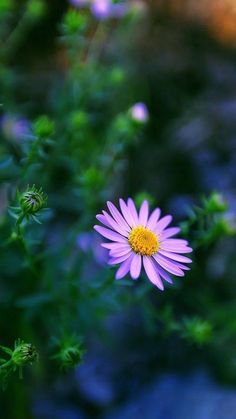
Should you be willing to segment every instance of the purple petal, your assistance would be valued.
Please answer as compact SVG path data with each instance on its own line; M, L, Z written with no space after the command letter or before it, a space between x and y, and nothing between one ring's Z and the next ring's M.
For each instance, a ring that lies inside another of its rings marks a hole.
M135 223L133 217L132 217L129 209L123 199L120 199L119 201L121 210L124 217L128 224L132 227L136 226L135 225Z
M141 225L145 227L147 223L149 212L149 208L148 201L146 200L144 200L140 208L139 215L139 222Z
M192 261L191 259L181 255L166 251L162 250L158 250L160 251L158 252L164 256L169 257L167 258L172 259L176 261L188 263L192 263Z
M188 241L181 239L176 238L172 239L169 239L163 240L163 244L164 243L171 245L180 245L181 247L186 246L188 246Z
M127 231L129 232L130 231L130 227L129 226L125 220L122 216L121 214L114 205L114 204L109 201L107 203L108 208L112 215L115 220L118 223Z
M138 215L134 202L131 198L128 198L128 202L127 204L133 219L136 225L138 225L139 219L138 220Z
M161 238L162 240L175 235L179 233L182 230L178 227L173 227L171 228L167 228L166 230L162 231L161 236Z
M133 254L133 252L131 249L128 253L122 256L118 257L114 257L114 258L112 257L109 259L108 264L113 265L118 264L124 261L132 254Z
M122 278L129 272L131 263L133 258L133 255L131 255L130 257L123 262L121 264L119 268L116 273L116 279L120 279Z
M173 282L171 278L163 268L162 268L159 264L157 269L162 278L166 281L171 284L173 284Z
M181 270L190 270L190 268L189 267L178 262L170 259L165 256L161 255L158 255L162 258L166 261L167 261L170 266L170 263L172 267L176 267L180 269Z
M107 238L113 241L115 241L121 243L127 243L127 239L126 239L118 233L114 232L111 230L101 226L95 225L94 228L98 233Z
M110 225L114 230L118 232L122 235L126 237L128 237L129 233L118 223L105 211L103 211L103 213L106 219Z
M112 250L110 249L114 250L112 249L117 250L119 250L121 246L125 246L129 243L128 242L127 240L127 244L123 243L113 242L105 243L101 243L101 246L107 249Z
M191 268L178 262L174 261L174 264L179 268L182 270L186 270L189 271L190 269Z
M146 226L151 230L154 229L159 218L161 213L161 210L158 208L156 208L152 213L149 218Z
M144 268L148 277L153 284L157 286L160 290L164 290L164 286L163 285L159 274L156 268L154 263L150 257L146 256L144 256L143 259Z
M129 245L125 245L125 247L121 247L118 249L114 249L110 250L110 252L109 253L110 257L119 257L124 255L128 253L131 249Z
M176 253L188 253L192 252L192 248L188 247L188 246L173 244L174 243L169 243L168 240L164 240L166 241L161 242L160 246L161 250L163 250Z
M194 250L190 247L187 247L186 245L186 247L178 249L175 250L179 253L190 253Z
M177 268L179 267L175 265L175 262L172 262L168 260L164 257L157 253L158 254L154 254L153 257L161 267L162 267L169 272L175 275L180 276L184 276L184 274L181 269Z
M102 214L98 214L97 216L96 214L96 219L100 222L107 226L107 227L112 228L112 227L109 223L105 216Z
M139 277L141 270L142 263L142 259L140 255L139 254L135 254L133 257L130 268L130 274L133 279L137 279Z
M166 216L161 219L157 223L154 230L156 231L154 232L161 233L166 227L166 226L170 224L172 220L173 217L170 215L168 215Z

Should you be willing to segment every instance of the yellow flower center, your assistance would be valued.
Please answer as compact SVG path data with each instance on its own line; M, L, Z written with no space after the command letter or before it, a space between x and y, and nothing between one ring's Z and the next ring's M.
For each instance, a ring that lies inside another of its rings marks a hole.
M159 248L159 244L157 236L151 231L148 229L142 226L137 226L132 229L128 238L129 244L131 245L132 249L134 252L144 256L150 256L157 252Z

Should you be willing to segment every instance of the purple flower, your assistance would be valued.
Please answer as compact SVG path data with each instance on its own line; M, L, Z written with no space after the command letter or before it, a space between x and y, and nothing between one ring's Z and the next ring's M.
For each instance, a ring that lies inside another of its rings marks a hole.
M136 121L138 122L145 123L149 118L149 113L147 108L145 104L141 102L137 103L130 109L132 118Z
M102 247L101 246L101 238L96 234L89 232L81 232L77 237L77 243L79 247L83 252L88 253L92 253L95 260L98 264L103 265L106 261L107 263L107 254L106 250Z
M23 137L27 136L30 132L30 128L28 120L25 118L14 115L9 114L5 114L2 118L0 122L1 129L6 138L10 140L20 141Z
M104 211L95 217L107 227L95 225L95 230L103 236L112 242L106 243L102 243L102 246L109 250L109 264L114 265L121 264L116 273L116 279L120 279L130 272L131 279L136 279L140 276L142 265L150 281L160 289L164 289L162 279L172 284L172 280L168 273L178 276L184 276L184 271L190 269L183 263L190 263L193 261L182 254L189 253L193 250L188 246L188 241L172 237L179 233L180 228L176 227L166 228L172 222L172 215L167 215L160 218L161 211L157 207L149 216L149 207L148 202L144 200L138 213L132 198L128 198L127 204L123 199L119 199L120 207L120 211L110 202L106 202L110 213Z
M84 7L88 5L90 2L90 0L69 0L72 6L80 8L80 7Z
M112 4L110 0L94 0L91 7L91 10L94 16L98 19L105 19L109 17Z
M113 4L111 0L93 0L92 3L91 10L93 14L96 18L100 20L104 20L110 18L119 18L123 17L126 13L128 9L127 5L123 3L115 4Z

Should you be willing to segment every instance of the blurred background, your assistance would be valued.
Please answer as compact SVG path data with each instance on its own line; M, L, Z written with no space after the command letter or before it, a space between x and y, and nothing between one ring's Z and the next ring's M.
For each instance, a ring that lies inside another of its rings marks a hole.
M22 380L17 371L4 375L4 389L0 394L1 411L5 419L139 419L217 419L236 419L236 270L235 245L236 169L236 0L138 0L122 1L102 0L0 0L0 233L1 237L0 276L0 344L12 349L17 338L33 344L39 354L38 361L24 368ZM106 265L107 255L100 246L100 239L93 231L96 214L105 208L107 199L117 203L119 197L134 197L138 206L147 197L152 207L161 206L163 213L171 213L194 249L192 271L161 293L144 278L134 283L128 278L115 283L113 269ZM23 239L15 235L15 220L21 195L28 187L41 188L48 197L47 210L39 215L40 225L33 218L22 225Z

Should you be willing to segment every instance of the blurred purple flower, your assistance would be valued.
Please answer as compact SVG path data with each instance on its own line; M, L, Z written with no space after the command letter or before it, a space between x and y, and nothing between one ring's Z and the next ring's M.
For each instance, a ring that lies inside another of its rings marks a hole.
M131 110L131 115L134 120L138 122L145 123L149 118L149 113L147 108L145 104L141 102L139 102L132 106Z
M93 256L95 260L98 264L103 265L107 262L108 258L107 251L102 247L101 246L102 240L96 233L92 232L81 232L77 237L77 244L78 246L83 252L88 253L92 253Z
M110 13L112 5L111 1L109 0L94 0L91 7L91 10L94 16L98 19L107 19L109 16L110 18Z
M91 246L91 233L87 232L81 232L77 237L77 243L80 249L84 251L84 252L88 252Z
M193 197L187 195L175 194L177 195L173 195L169 200L169 208L170 212L174 212L176 217L182 218L186 217L188 213L189 208L190 208L194 205L194 201Z
M93 0L92 3L91 9L92 13L96 18L100 20L104 20L110 18L119 18L123 17L126 13L128 9L127 5L123 3L115 4L113 4L111 0Z
M6 114L1 118L0 123L0 127L3 134L8 140L19 141L24 137L30 134L30 125L27 119L25 118L14 115L8 114Z
M116 18L121 18L126 14L129 9L127 4L121 3L117 4L112 4L112 6L110 16Z
M75 7L79 7L78 8L87 6L90 2L90 0L69 0L70 4Z

